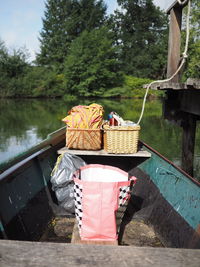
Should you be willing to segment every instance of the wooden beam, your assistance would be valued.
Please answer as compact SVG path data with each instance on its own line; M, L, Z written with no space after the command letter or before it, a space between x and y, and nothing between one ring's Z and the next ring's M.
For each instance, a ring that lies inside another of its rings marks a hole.
M200 79L192 78L188 78L186 82L188 88L196 89L200 89Z
M187 114L186 116L185 114L185 119L182 125L183 129L182 144L182 169L188 173L189 175L193 176L193 171L194 151L195 143L196 123L196 117L191 114Z
M170 10L170 24L169 31L168 50L168 59L167 72L167 76L168 78L172 76L178 68L180 60L180 54L181 36L181 32L182 12L182 6L177 6L179 7L175 7ZM179 82L180 78L180 75L178 74L170 81L173 82Z
M171 4L171 5L166 11L167 14L170 14L171 9L175 8L180 7L180 6L177 0L175 1ZM183 4L185 5L182 5L182 8L186 6L188 3L188 1Z
M154 90L200 90L200 79L190 78L189 77L185 83L175 82L165 82L159 83L159 82L152 84L150 88ZM146 84L142 87L144 88L147 88L148 84Z
M102 246L76 245L60 243L30 242L1 240L0 245L1 254L0 261L0 267L47 267L56 267L54 266L64 267L68 266L72 267L77 266L98 267L107 266L105 267L122 266L128 266L147 267L151 266L158 267L163 266L199 267L200 257L200 251L196 249L160 248L141 247L121 246Z
M151 86L151 89L156 90L200 90L200 80L198 79L189 79L185 82L187 83L174 82L170 82L156 83ZM146 85L145 85L144 88L148 86Z
M184 90L186 91L182 91L179 93L180 105L180 110L184 112L186 112L192 114L196 116L199 121L200 117L200 90Z
M187 85L185 83L173 82L166 82L162 83L156 83L151 86L151 89L158 90L180 90L187 89Z

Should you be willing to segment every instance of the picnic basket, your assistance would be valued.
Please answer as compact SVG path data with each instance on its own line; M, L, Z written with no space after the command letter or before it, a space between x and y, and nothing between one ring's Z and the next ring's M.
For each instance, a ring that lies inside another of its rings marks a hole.
M67 127L66 136L66 146L70 149L92 150L100 150L102 147L102 130L100 129L87 129L73 128Z
M104 125L103 129L103 133L104 149L106 151L109 153L120 154L132 154L137 152L138 150L139 131L141 129L139 125L129 126L114 126Z

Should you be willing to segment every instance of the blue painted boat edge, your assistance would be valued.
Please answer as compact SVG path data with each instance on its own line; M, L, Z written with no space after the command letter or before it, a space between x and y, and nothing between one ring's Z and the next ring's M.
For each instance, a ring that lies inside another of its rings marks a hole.
M156 185L162 195L174 209L175 211L179 213L188 224L196 231L198 231L200 223L200 183L190 176L183 171L170 161L165 158L146 144L144 144L147 150L152 154L151 158L139 165L140 168L149 175L154 184Z

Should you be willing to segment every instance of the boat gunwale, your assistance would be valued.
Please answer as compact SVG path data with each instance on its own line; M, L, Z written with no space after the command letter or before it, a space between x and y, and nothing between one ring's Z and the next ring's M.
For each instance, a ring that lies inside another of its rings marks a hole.
M43 153L49 148L53 146L53 141L58 137L65 133L66 129L66 126L63 127L47 135L47 138L37 145L33 147L29 150L13 159L6 163L0 171L0 181L4 178L9 175L15 171L20 167L25 164L30 160L42 153ZM139 139L140 144L141 144L148 149L157 155L180 172L190 180L198 186L200 187L200 182L191 176L182 169L176 165L175 164L160 153L144 142L140 140ZM12 168L10 172L9 170Z
M200 182L193 177L191 176L182 169L175 164L170 160L168 159L160 153L154 149L153 148L142 141L139 142L146 147L148 148L146 149L148 149L157 155L169 164L171 165L185 176L198 186L200 187Z
M65 133L66 129L66 126L63 127L47 135L47 136L48 137L38 144L37 144L26 151L5 162L0 163L0 181L2 175L11 168L12 168L16 165L21 163L23 161L33 157L36 156L39 151L48 147L49 146L53 146L53 141L58 137Z
M42 154L48 151L51 147L52 146L47 146L34 153L24 159L23 159L15 164L11 166L2 173L0 175L0 182L4 179L5 179L18 170L19 170L23 167L27 165L30 161L37 157L38 157Z

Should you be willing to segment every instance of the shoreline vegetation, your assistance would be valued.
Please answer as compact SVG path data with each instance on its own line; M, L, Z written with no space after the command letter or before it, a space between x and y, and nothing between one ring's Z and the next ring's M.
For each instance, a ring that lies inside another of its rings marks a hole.
M118 0L119 9L115 10L112 14L107 15L107 6L103 0L45 0L44 18L42 18L43 26L40 32L40 49L34 61L30 63L28 52L25 47L9 51L0 36L0 98L52 98L63 97L64 100L71 101L81 98L142 98L145 93L143 85L155 80L161 79L166 76L166 70L168 39L168 18L164 11L154 5L153 0L138 1L134 0ZM185 70L183 74L183 80L189 78L200 78L200 40L199 31L200 1L194 0L192 5L189 50L189 54ZM148 97L156 97L163 96L165 92L150 90ZM185 29L183 24L183 44L184 44Z
M107 90L104 95L98 96L88 96L82 97L86 99L93 99L91 98L99 99L97 98L104 99L124 99L139 98L143 98L146 91L146 90L143 86L151 82L151 80L149 79L138 78L126 75L124 81L124 82L120 87L112 88ZM61 98L64 100L68 101L72 101L77 100L80 96L69 94L60 95L62 94L57 94L51 95L49 92L47 95L40 93L42 94L32 95L14 95L16 94L10 95L1 95L0 98L3 99L46 99L50 98L54 99L57 98ZM165 94L164 91L156 90L150 90L148 94L147 98L155 98L164 97ZM55 83L54 86L56 87Z

